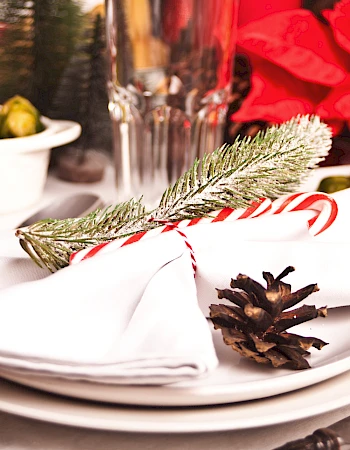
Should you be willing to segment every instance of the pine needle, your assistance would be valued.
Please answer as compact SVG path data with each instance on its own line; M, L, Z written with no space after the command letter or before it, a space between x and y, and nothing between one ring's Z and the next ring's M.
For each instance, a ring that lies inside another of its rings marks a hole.
M173 186L169 186L164 193L157 208L150 212L146 211L140 200L133 199L102 211L98 210L85 217L61 220L48 219L16 231L22 246L38 265L45 266L52 271L68 265L71 254L86 247L110 241L161 226L163 221L175 221L207 216L212 212L225 207L237 208L248 207L252 201L257 201L261 198L275 199L282 195L296 191L300 185L317 165L328 153L331 147L331 130L316 116L299 116L281 125L277 125L260 132L254 138L246 137L240 141L239 136L232 145L225 145L204 156L201 161L197 159L191 168L180 177Z
M135 223L141 220L146 214L145 208L139 200L131 199L130 201L116 205L115 207L108 207L102 211L99 209L82 218L72 218L61 220L48 219L39 221L27 227L16 230L16 236L20 238L20 242L23 248L40 267L46 266L51 271L57 270L68 265L71 254L82 249L115 239L120 229L123 229L123 235L133 234L133 231L128 232L128 229L135 227Z

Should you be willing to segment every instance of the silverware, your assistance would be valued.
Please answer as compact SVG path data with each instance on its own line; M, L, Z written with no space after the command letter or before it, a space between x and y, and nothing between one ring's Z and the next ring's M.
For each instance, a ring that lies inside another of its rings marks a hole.
M289 442L282 446L274 449L275 450L346 450L350 450L350 416L342 420L333 424L326 428L319 429L310 435L298 440Z
M49 218L56 219L64 219L77 217L81 217L93 211L98 208L102 208L104 204L102 200L98 195L90 193L80 193L65 197L60 197L42 208L19 224L16 228L20 228L28 226L40 220Z

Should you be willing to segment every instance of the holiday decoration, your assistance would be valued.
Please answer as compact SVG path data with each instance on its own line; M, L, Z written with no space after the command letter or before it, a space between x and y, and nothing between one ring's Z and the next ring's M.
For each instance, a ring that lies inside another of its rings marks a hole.
M300 8L294 9L285 8L285 2L280 2L280 10L254 21L248 22L238 30L237 50L248 57L252 73L250 92L239 110L231 115L231 119L236 123L259 121L271 123L282 123L297 113L308 114L315 113L330 124L334 135L344 132L350 120L349 95L350 28L349 24L350 0L333 1L323 0L304 2L312 11ZM267 4L272 2L261 2Z
M80 40L83 27L82 11L80 3L73 0L50 1L46 0L34 0L29 2L25 0L2 0L0 11L0 21L6 26L4 31L1 35L0 56L0 103L12 96L19 94L29 99L42 114L51 116L49 110L62 74L73 55L77 44Z
M254 202L250 207L235 210L231 208L224 208L218 211L213 212L209 216L176 222L168 223L159 227L137 233L128 237L122 238L112 241L107 241L74 253L70 257L70 263L75 264L99 254L104 254L119 248L160 234L175 229L179 232L185 228L195 225L222 222L232 222L238 220L282 213L309 209L316 212L316 216L309 220L309 233L313 236L317 235L321 233L331 226L337 216L338 210L337 204L333 198L327 195L315 193L299 193L283 196L273 202L268 199L262 199L258 202Z
M295 292L291 293L291 286L281 281L286 276L295 270L291 265L275 278L270 272L263 272L263 276L267 284L266 288L256 281L245 275L239 274L236 279L232 279L230 285L232 289L218 289L218 298L230 300L235 306L223 304L211 304L210 309L210 317L216 329L221 329L224 342L245 357L252 359L259 363L270 364L276 368L283 366L292 369L306 369L311 367L305 357L310 354L308 350L312 347L321 350L327 343L315 337L305 337L285 331L299 324L316 318L327 316L327 307L317 309L315 306L304 305L295 309L290 309L314 292L319 290L316 284L311 284Z
M224 146L204 156L201 161L197 160L189 170L164 192L158 207L151 211L146 211L140 200L133 199L102 211L97 211L83 218L75 218L63 220L47 220L38 222L26 228L17 230L16 234L20 239L21 245L40 266L44 265L53 270L66 266L69 262L70 255L87 247L129 236L161 226L166 222L172 222L209 216L213 212L223 208L246 208L263 198L273 199L294 191L310 172L327 154L331 145L330 131L326 125L321 123L318 117L303 116L295 118L281 125L272 127L252 138L237 139L232 146Z
M29 100L45 116L55 119L74 120L82 125L82 135L75 146L79 146L80 167L84 163L82 152L89 149L110 151L112 146L112 136L108 110L108 100L106 84L104 2L83 0L79 1L73 0L2 0L0 10L0 103L4 102L10 97L18 94ZM56 151L52 152L52 161L56 160Z

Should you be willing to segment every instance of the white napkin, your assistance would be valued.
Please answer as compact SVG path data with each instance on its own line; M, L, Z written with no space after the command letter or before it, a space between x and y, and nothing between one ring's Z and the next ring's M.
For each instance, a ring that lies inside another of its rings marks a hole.
M293 290L317 281L321 290L310 297L306 303L319 306L348 304L347 260L350 248L347 226L337 220L327 232L327 242L322 242L322 234L316 238L309 236L306 222L315 214L310 211L300 211L273 216L189 227L184 230L194 250L197 263L197 275L194 281L189 252L182 237L174 230L124 247L64 269L43 279L14 285L0 291L0 366L57 376L91 380L108 383L142 383L163 384L204 375L216 367L217 360L209 326L205 318L210 304L218 302L215 288L228 287L231 278L241 272L262 281L262 271L270 271L276 275L288 265L295 265L296 271L285 280L291 283ZM348 207L350 196L349 189L339 196L339 221L349 223ZM2 265L1 280L8 270L6 261L0 259ZM1 249L8 256L8 246ZM34 279L38 277L36 270L32 275ZM11 266L16 265L15 257Z
M1 365L15 368L60 374L75 378L92 379L104 382L153 383L168 382L200 375L216 367L217 361L206 319L201 313L198 305L190 255L181 236L173 234L161 236L155 249L151 241L146 241L137 246L129 246L100 258L92 259L76 266L70 266L42 280L29 283L23 283L1 291L0 306L2 327L0 334Z
M27 254L22 249L19 244L18 238L16 238L14 230L9 231L0 231L0 290L18 283L40 279L45 277L48 275L48 271L42 269L31 261Z

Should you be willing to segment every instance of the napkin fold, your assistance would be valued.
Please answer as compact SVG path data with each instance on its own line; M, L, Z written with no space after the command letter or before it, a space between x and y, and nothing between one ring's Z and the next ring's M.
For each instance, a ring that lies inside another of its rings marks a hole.
M131 246L97 259L92 259L76 266L70 266L42 280L17 285L2 291L0 302L1 319L0 342L0 365L17 369L109 383L166 383L201 375L214 368L218 364L209 327L205 318L199 309L190 255L182 238L177 233L160 237L156 249L151 242L146 241L137 246Z
M348 304L347 261L350 248L348 229L350 190L341 195L338 205L342 224L337 221L325 232L315 238L308 233L307 223L315 214L311 211L299 211L227 223L223 222L192 226L184 230L196 256L197 272L194 279L189 249L178 232L172 231L99 255L40 279L41 274L33 273L33 281L15 284L0 291L0 367L41 375L88 380L101 383L130 384L165 384L206 375L218 365L210 327L205 318L211 303L218 303L215 288L228 287L231 278L244 273L263 282L262 271L270 271L276 275L289 265L295 266L296 271L287 277L294 290L316 281L321 289L306 300L308 304L335 306ZM4 245L0 250L7 257L0 259L2 265L1 280L8 269L9 250ZM19 257L13 256L12 271Z

